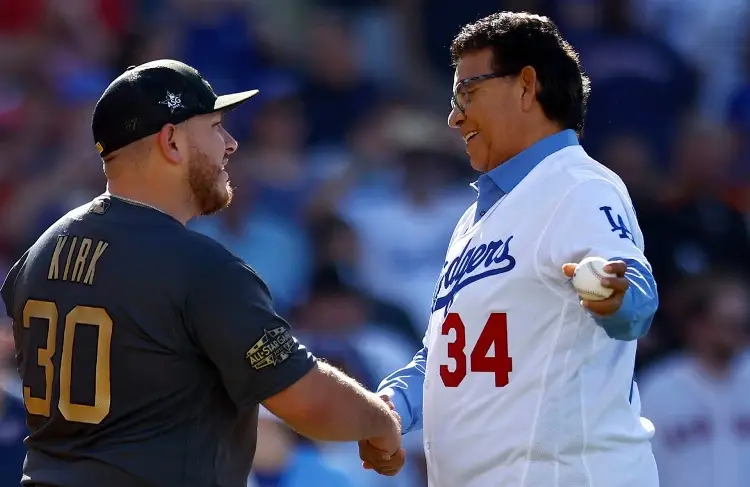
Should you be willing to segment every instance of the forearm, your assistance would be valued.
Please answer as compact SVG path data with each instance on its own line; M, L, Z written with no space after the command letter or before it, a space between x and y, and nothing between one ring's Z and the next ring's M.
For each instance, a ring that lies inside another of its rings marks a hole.
M613 258L612 260L621 260L627 263L628 267L625 276L628 280L630 285L623 298L622 306L614 315L607 317L596 317L597 323L602 326L610 337L620 340L630 341L640 338L648 332L659 303L656 283L650 269L638 260Z
M403 434L422 428L423 391L426 367L427 349L423 347L414 357L412 361L403 368L396 371L384 379L378 388L379 394L387 394L392 400L402 420L402 430Z
M376 395L368 391L354 380L328 364L319 361L313 370L287 390L264 402L265 406L299 433L311 439L327 441L356 441L390 435L399 429L388 406Z

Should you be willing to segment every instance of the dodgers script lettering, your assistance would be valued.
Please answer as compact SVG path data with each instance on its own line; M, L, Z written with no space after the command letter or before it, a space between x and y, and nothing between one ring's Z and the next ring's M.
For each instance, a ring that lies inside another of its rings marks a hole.
M510 235L505 241L501 240L492 241L488 243L473 247L469 247L471 241L467 243L460 255L450 262L444 262L443 271L434 292L432 312L442 309L447 313L458 292L465 287L482 279L508 272L516 266L516 260L510 253L509 245L514 236ZM474 273L478 268L483 271ZM444 289L445 293L440 294Z

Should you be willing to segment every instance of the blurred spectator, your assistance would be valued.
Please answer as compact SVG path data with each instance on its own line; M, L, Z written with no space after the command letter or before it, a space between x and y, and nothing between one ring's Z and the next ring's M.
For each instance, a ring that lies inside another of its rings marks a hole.
M288 310L303 291L310 263L309 258L310 251L307 237L302 229L291 221L281 219L272 214L253 208L248 200L252 197L247 187L241 187L235 193L235 203L215 217L202 217L189 224L191 228L215 239L249 264L268 284L277 309L281 311Z
M659 198L664 178L662 171L655 167L654 155L647 141L637 135L627 132L619 132L606 139L602 147L601 162L617 174L625 183L638 214L638 218L643 230L657 224L658 216L653 214L659 206Z
M698 1L692 0L636 0L632 9L637 19L653 33L666 41L694 66L700 76L699 103L701 115L715 121L723 120L728 97L741 79L742 66L741 53L748 34L747 26L750 25L750 4L745 0Z
M295 334L310 351L348 374L373 391L385 375L411 361L414 349L412 342L405 339L402 334L394 333L373 320L368 314L368 297L361 292L345 282L334 267L323 267L314 274L307 299L294 314ZM370 471L361 470L356 443L330 444L320 447L326 459L347 473L352 480L352 485L367 487L410 487L418 485L419 466L423 461L421 449L421 434L410 434L404 441L412 461L396 478L381 477Z
M171 14L178 13L181 17L182 28L176 55L179 59L196 68L208 79L213 80L213 88L218 92L226 93L244 91L250 88L257 80L253 78L267 64L262 56L258 41L252 28L251 11L240 2L232 0L213 0L209 2L202 0L182 0L173 4L177 12L170 8Z
M38 33L43 23L45 15L45 0L0 0L0 66L4 75L18 75L29 71L37 58L35 56L40 50L40 41Z
M354 287L361 287L361 278L359 264L361 257L361 247L358 236L352 227L344 219L332 214L315 220L312 227L311 233L316 251L314 266L319 269L332 268L337 272L341 280ZM377 297L363 294L362 297L366 302L370 319L374 322L412 342L413 347L421 348L422 336L416 332L416 328L410 316L401 308L387 301Z
M316 188L316 175L312 171L305 148L308 127L305 119L304 107L294 91L296 87L289 86L289 93L271 94L260 93L259 107L255 107L249 138L249 145L238 158L245 167L237 169L246 173L253 192L253 205L259 210L282 219L298 222L303 222L307 211L308 202Z
M610 0L606 2L568 2L578 6L575 14L590 19L593 23L579 23L569 29L585 69L591 79L591 94L589 102L584 141L586 149L595 157L600 156L603 139L613 134L624 132L636 135L648 143L650 151L655 152L657 158L653 163L666 167L667 145L672 138L675 125L693 102L696 84L695 73L680 55L657 37L633 24L628 0Z
M659 362L641 377L640 386L643 415L656 424L656 434L652 441L662 487L743 487L750 484L750 398L747 391L750 386L750 351L748 347L750 332L750 291L746 283L736 278L703 276L694 280L694 285L681 299L683 310L680 316L688 348L685 353L676 354Z
M219 214L191 222L191 227L220 241L255 268L268 283L277 305L319 355L341 365L373 388L384 374L408 362L424 335L433 290L454 225L476 196L468 185L475 178L463 153L463 142L445 126L453 71L446 48L462 24L504 8L551 14L580 53L593 88L583 146L625 180L637 211L662 300L650 334L640 341L637 359L645 413L656 423L655 442L664 485L733 487L732 481L750 482L734 465L747 458L747 423L733 390L743 391L740 360L719 359L739 352L740 332L730 325L745 320L742 299L750 278L750 42L747 0L700 1L692 0L466 0L458 4L449 0L137 0L0 0L0 270L6 270L51 221L104 190L101 166L90 136L90 112L103 87L128 66L157 58L177 58L195 65L216 82L216 91L261 89L254 101L227 115L224 121L241 143L228 168L236 190L234 205ZM427 485L415 472L424 466L420 434L407 436L408 470L391 479L361 469L354 444L313 444L301 441L272 418L262 421L252 487L310 485L375 487ZM13 456L22 450L15 417L22 388L9 361L0 411L0 468L11 465L13 480L0 479L0 485L17 485ZM727 267L736 278L700 278ZM708 435L724 427L723 443Z
M304 149L307 130L302 106L292 83L259 95L252 119L248 143L230 162L232 182L237 188L232 206L214 218L201 218L191 223L191 227L216 239L251 265L268 283L279 309L288 310L304 291L311 262L309 241L304 228L309 200L315 189L314 179Z
M532 0L520 0L499 2L495 0L463 0L458 4L452 0L403 0L401 4L406 4L405 10L411 15L409 27L413 37L420 43L419 48L415 54L426 59L428 69L431 75L443 81L440 85L443 90L446 110L452 84L453 69L450 63L450 56L447 49L451 41L463 25L506 8L539 13L546 1Z
M313 444L307 441L301 441L297 434L264 408L260 409L258 425L258 440L253 468L247 486L252 487L302 487L315 486L338 487L352 487L351 483L344 473L338 471L326 462L325 458L317 451Z
M653 241L664 237L662 228L664 223L660 198L663 191L664 177L662 172L654 163L654 157L649 144L637 136L621 132L606 139L602 147L601 161L621 177L626 184L637 215L641 229L646 241L645 253L654 267L660 289L662 282L658 264L664 259L654 247L659 248L658 243ZM671 329L663 325L664 317L662 311L657 311L654 323L650 332L639 340L637 360L637 367L674 348L678 343L671 333Z
M379 323L371 321L367 297L357 289L345 282L334 267L325 267L314 272L307 299L294 313L295 334L315 355L323 357L329 362L345 371L361 383L372 389L389 373L409 362L413 354L412 343L406 340L400 335L386 329Z
M332 11L321 10L315 12L310 21L310 29L307 47L307 77L300 92L306 109L309 124L308 141L309 146L336 146L342 144L349 129L355 125L366 113L378 104L381 95L375 83L361 77L355 57L357 50L357 41L344 17Z
M348 132L345 149L341 150L331 149L315 150L314 163L317 171L325 173L327 177L324 184L320 187L311 206L311 213L327 214L338 211L340 207L355 195L360 199L366 199L373 204L396 196L401 192L398 151L392 142L393 126L398 119L396 115L405 106L394 100L380 103L362 117Z
M659 217L660 224L645 235L648 254L654 267L654 274L661 286L670 287L683 277L703 273L710 269L730 268L746 276L750 275L750 241L743 215L726 203L732 155L730 135L725 128L702 122L693 121L685 127L675 145L672 171L666 185L662 185L660 191L661 211Z
M6 381L15 371L15 360L13 360L13 340L8 320L4 319L0 321L0 485L7 486L19 484L21 477L21 468L26 452L25 448L22 442L28 433L25 421L25 409L21 400L6 389Z
M738 154L735 173L741 182L740 187L744 195L748 194L748 180L750 180L750 36L747 36L745 49L743 51L743 76L741 85L733 92L730 98L728 112L729 123L733 126L735 139L734 141ZM745 197L738 202L740 206L746 213L750 213L750 198Z
M445 256L446 249L456 223L475 196L468 184L470 180L462 178L462 163L456 163L447 145L440 147L440 138L445 138L444 126L428 115L411 111L394 112L389 120L389 135L385 138L396 151L397 164L393 169L398 191L385 199L373 198L367 189L366 183L352 189L341 201L340 210L361 236L362 248L362 274L364 285L375 295L399 305L408 311L416 325L418 334L423 334L427 322L433 289Z

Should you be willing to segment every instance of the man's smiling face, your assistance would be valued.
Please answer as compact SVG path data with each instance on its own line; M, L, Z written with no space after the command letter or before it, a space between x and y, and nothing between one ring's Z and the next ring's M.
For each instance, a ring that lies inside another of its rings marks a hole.
M467 53L461 57L456 66L454 77L454 101L448 124L459 131L465 142L472 166L477 171L486 172L513 156L517 131L521 129L518 122L523 110L521 106L523 91L516 75L499 76L472 81L471 78L497 74L493 66L493 56L490 48ZM464 107L463 113L459 107Z

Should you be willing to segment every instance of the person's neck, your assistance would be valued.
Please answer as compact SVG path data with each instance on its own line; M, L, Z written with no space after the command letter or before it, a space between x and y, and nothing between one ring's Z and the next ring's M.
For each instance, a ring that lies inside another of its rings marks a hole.
M153 208L172 217L184 225L196 215L183 203L178 203L174 201L170 201L166 198L170 192L166 191L153 191L138 189L132 185L128 185L115 181L110 180L107 184L107 193L116 197Z
M556 123L548 122L549 123L536 124L532 125L534 129L525 130L521 136L517 139L518 145L511 155L502 159L500 157L498 162L488 168L487 172L503 164L514 157L528 149L532 146L540 141L565 130Z

